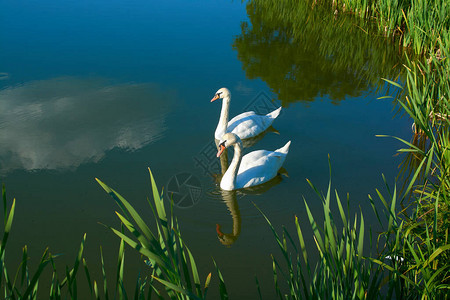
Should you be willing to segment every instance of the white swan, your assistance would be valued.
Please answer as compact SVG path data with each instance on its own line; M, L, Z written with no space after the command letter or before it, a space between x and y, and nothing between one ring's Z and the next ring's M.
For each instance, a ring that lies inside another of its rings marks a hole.
M288 153L291 141L289 141L281 148L274 151L262 150L257 150L242 156L242 142L240 138L233 133L226 133L222 138L220 142L217 157L219 157L226 148L230 146L234 146L234 155L231 163L221 180L220 185L221 189L226 190L233 190L255 186L267 182L276 176L278 171L283 164Z
M225 133L231 132L237 135L242 139L245 139L256 136L270 127L274 120L280 113L281 107L265 115L259 115L252 111L247 112L240 114L229 121L228 122L229 112L229 105L231 98L231 94L227 88L220 88L210 102L212 102L218 99L222 99L222 107L220 115L219 122L215 131L215 138L220 140Z

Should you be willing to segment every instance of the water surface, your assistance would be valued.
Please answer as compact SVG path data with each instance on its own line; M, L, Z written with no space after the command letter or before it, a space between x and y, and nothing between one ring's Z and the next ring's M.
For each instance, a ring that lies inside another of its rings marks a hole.
M293 9L299 17L295 22L275 10L266 9L263 2L201 1L4 1L0 6L0 74L0 175L10 197L17 198L17 210L8 255L11 259L20 257L21 247L26 244L35 261L48 245L52 253L62 253L59 265L72 264L83 234L87 233L86 255L91 268L100 276L99 245L103 247L109 270L113 275L119 240L100 223L118 227L119 223L115 216L116 204L100 188L93 178L99 178L122 194L151 221L151 212L145 203L150 194L148 167L152 170L159 186L171 191L180 188L174 213L180 221L184 238L197 258L203 278L213 270L212 257L216 260L224 276L231 298L256 298L254 278L257 274L264 295L273 296L272 274L270 254L279 254L272 234L254 204L264 211L277 229L283 224L292 229L295 215L307 227L303 201L304 197L315 215L321 215L321 203L307 183L306 177L321 190L326 190L329 179L328 155L331 157L333 187L344 197L349 192L351 209L356 212L363 208L367 224L375 223L366 195L383 186L381 173L393 184L400 158L393 156L400 145L393 140L377 138L376 133L408 137L411 124L406 119L394 118L393 104L388 100L376 100L385 93L380 77L397 77L399 59L394 49L382 41L370 38L354 23ZM221 193L215 178L221 166L215 155L213 136L220 110L220 102L209 103L216 90L225 85L232 92L231 117L246 110L266 111L282 105L283 110L273 127L280 133L269 132L246 152L257 149L275 150L291 140L291 149L284 166L286 172L263 191L248 193ZM133 289L137 269L145 268L128 248L130 284ZM196 188L191 190L183 182Z

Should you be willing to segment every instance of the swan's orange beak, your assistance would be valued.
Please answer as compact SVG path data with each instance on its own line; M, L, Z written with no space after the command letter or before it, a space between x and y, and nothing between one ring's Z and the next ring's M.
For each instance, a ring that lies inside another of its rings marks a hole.
M220 144L219 147L218 154L217 152L217 157L220 157L223 152L226 148L223 144Z
M223 231L222 233L221 230L221 226L218 224L216 224L216 228L217 236L218 234L219 238L222 238L224 235Z
M210 102L212 102L220 98L219 94L216 94L211 100Z

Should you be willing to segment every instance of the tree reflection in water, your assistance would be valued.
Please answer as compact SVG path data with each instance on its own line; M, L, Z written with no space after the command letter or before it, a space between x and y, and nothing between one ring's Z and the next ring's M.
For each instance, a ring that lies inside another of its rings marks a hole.
M361 24L361 19L343 15L335 16L328 7L312 6L310 1L282 1L250 0L246 6L249 22L241 23L242 33L234 40L233 47L238 52L238 56L249 79L261 78L282 101L283 108L296 101L314 101L315 97L327 96L336 104L347 97L357 97L363 95L365 91L384 86L383 78L397 78L403 71L400 61L401 54L386 40L362 29L369 26Z

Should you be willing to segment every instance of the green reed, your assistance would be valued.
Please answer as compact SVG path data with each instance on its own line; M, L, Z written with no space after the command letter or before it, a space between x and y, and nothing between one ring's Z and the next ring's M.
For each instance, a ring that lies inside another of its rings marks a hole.
M391 205L388 227L378 238L378 244L385 256L390 258L393 262L389 265L379 259L370 259L389 271L386 281L390 282L386 298L390 299L395 293L396 298L427 299L448 299L450 286L450 268L449 259L450 245L448 239L448 228L442 232L438 227L439 220L438 213L439 201L435 201L435 209L429 212L428 220L416 214L411 217L397 213L395 205ZM377 194L387 209L389 204L377 189ZM395 189L391 195L392 199L396 199L397 195ZM438 238L437 231L441 231Z
M379 29L379 32L388 37L399 36L398 42L401 46L411 48L417 54L422 54L428 56L432 53L439 54L442 49L438 43L449 33L450 21L450 2L441 0L378 0L374 1L344 0L333 1L333 5L337 11L345 13L353 13L365 18L369 18L374 19ZM331 2L323 0L322 4Z
M166 212L163 200L162 194L159 194L155 181L149 169L153 196L153 203L148 199L148 204L153 212L156 228L156 233L152 231L129 202L125 200L122 196L102 182L97 179L98 182L107 193L114 199L121 209L122 213L116 212L124 227L128 230L128 234L113 228L109 227L120 239L148 259L148 265L152 270L152 274L151 279L148 283L153 291L159 298L164 299L168 297L171 299L205 299L211 278L211 273L207 276L203 285L201 283L194 257L189 249L183 241L181 237L181 232L177 220L173 215L171 206L171 212L169 216ZM227 299L227 294L226 289L219 270L216 265L216 269L219 275L220 287L220 292L222 299ZM165 286L165 292L160 291L160 285Z
M364 239L366 230L363 214L355 215L353 220L349 218L349 197L345 209L337 191L334 192L334 198L339 210L339 219L337 223L341 223L342 227L336 224L331 208L333 194L330 181L325 195L319 192L312 183L308 181L322 201L324 212L323 226L318 223L310 210L306 200L305 204L307 216L319 257L316 263L310 259L310 254L305 242L303 231L296 215L295 220L297 242L284 227L281 237L276 231L269 220L265 217L274 235L282 254L282 261L273 257L273 269L276 293L280 299L376 299L381 296L380 292L382 283L383 275L382 269L373 261L364 259ZM279 278L284 278L287 289L283 291L280 284ZM291 250L295 255L294 259L291 254Z
M373 17L383 35L395 37L401 46L411 49L416 55L414 59L407 59L405 66L407 76L403 87L397 83L387 80L391 84L404 90L397 102L401 108L412 120L413 137L410 142L398 138L405 146L398 151L406 155L401 167L400 177L405 183L402 189L401 202L403 209L396 213L398 226L384 234L391 237L395 236L394 243L390 241L386 242L390 252L395 253L402 257L401 269L395 270L402 275L404 293L428 299L447 297L450 286L450 259L448 233L450 226L449 218L450 214L450 155L449 148L450 132L450 62L449 57L450 3L446 1L429 0L393 1L383 0L373 1L370 7L361 7L361 2L348 0L337 4L343 11L344 3L347 11L355 12L362 9L366 9L365 17Z
M433 56L425 62L411 61L407 68L407 78L406 85L407 95L404 100L400 99L399 103L406 113L412 118L414 131L412 143L400 139L406 146L398 151L408 154L403 162L407 183L403 198L408 208L401 211L399 217L402 221L401 239L402 243L393 247L396 251L400 251L404 258L403 267L403 273L410 281L404 282L407 289L413 281L419 288L413 289L417 295L431 299L438 297L447 297L450 286L450 245L449 241L450 215L450 115L450 67L448 47L444 46L440 43L441 54Z
M117 272L117 280L113 290L108 290L107 280L103 258L103 254L101 251L101 263L103 274L103 278L98 282L92 279L84 253L84 247L86 240L86 233L83 237L76 257L72 267L66 266L65 271L61 277L60 275L61 271L57 267L58 256L52 255L48 249L45 250L40 259L38 264L32 269L29 263L32 259L29 255L27 246L23 246L22 258L16 270L11 270L11 264L6 261L6 248L9 235L11 230L16 206L15 198L9 208L8 204L5 187L3 187L2 192L4 215L3 237L0 249L0 262L1 266L0 279L0 292L2 295L2 299L56 299L80 299L79 292L81 290L90 292L91 298L100 299L109 299L109 295L117 294L119 299L127 299L123 286L124 248L124 242L121 241L118 257ZM135 295L134 299L145 299L145 295L144 290L147 284L147 279L139 277L137 281ZM80 277L85 277L85 278L80 285ZM98 289L103 284L103 291Z
M418 221L414 227L407 223L412 221L397 213L398 202L402 200L395 187L392 192L384 177L387 197L376 189L377 201L369 195L370 203L383 231L377 238L377 253L368 253L364 248L366 231L373 232L366 228L362 212L351 220L349 216L349 200L347 196L347 210L343 206L338 192L334 191L334 198L338 208L338 219L330 208L333 196L330 182L326 194L319 193L312 183L308 181L321 200L324 208L322 226L317 220L317 216L313 216L305 199L306 214L310 227L305 230L312 230L316 249L307 249L304 236L305 228L300 227L297 215L295 220L297 240L283 227L281 237L265 216L281 252L281 259L272 256L275 290L279 299L416 299L448 299L450 287L450 266L449 262L450 246L448 242L448 226L445 233L439 236L440 242L435 242L438 224L437 209L432 212L434 221L427 226L426 221ZM425 234L417 234L412 231L422 226ZM319 254L317 261L311 259L312 254ZM382 208L377 208L376 202L382 202Z
M321 226L317 220L317 216L313 216L305 199L306 212L316 249L313 254L318 253L319 259L315 263L311 258L311 249L306 247L304 232L296 216L295 221L297 240L286 230L279 236L270 221L266 218L282 254L282 260L272 256L275 291L280 299L386 299L408 297L430 299L446 299L450 285L448 230L443 234L436 214L443 212L438 201L434 201L433 224L415 219L415 226L408 225L408 219L396 213L397 203L401 200L395 188L391 193L386 182L387 198L377 189L377 196L385 209L377 210L374 199L369 195L372 206L381 226L386 226L383 234L378 237L377 243L379 250L376 256L364 249L367 230L362 212L351 220L349 210L349 196L345 207L337 191L331 192L331 179L326 194L322 194L308 181L323 203L324 220ZM6 269L5 252L6 244L11 228L15 210L15 201L7 208L6 194L3 188L4 218L4 233L0 251L2 268L0 286L6 299L41 299L43 291L39 284L44 270L50 268L52 275L49 291L45 291L50 299L77 299L83 269L86 284L92 298L99 299L150 299L153 295L160 299L206 299L211 277L210 272L202 286L193 255L182 240L179 226L171 211L170 216L166 213L163 198L158 192L154 178L150 172L153 200L148 202L154 216L156 231L151 230L128 201L98 179L99 184L118 204L122 213L116 213L123 225L120 230L109 227L120 239L116 270L116 279L113 285L109 285L101 250L102 281L92 280L86 260L83 254L86 236L84 236L72 268L67 267L63 278L59 279L56 264L58 258L45 251L34 273L29 269L27 248L24 247L23 258L14 276ZM134 294L128 294L123 281L131 276L124 274L125 244L147 258L146 267L151 273L150 277L138 275L136 282ZM219 292L222 299L228 298L225 282L217 266L214 262L219 281ZM338 219L331 209L333 194L338 208ZM420 226L426 235L414 233ZM291 257L291 248L295 256Z
M4 214L4 226L3 237L0 249L0 290L5 299L78 299L80 290L89 292L93 299L150 299L155 296L159 299L205 299L211 279L211 272L206 278L202 286L194 257L182 239L180 229L177 221L172 214L167 215L162 198L157 189L156 184L150 171L151 182L153 191L153 203L149 201L149 205L154 214L154 218L156 225L156 233L150 229L132 206L119 194L97 179L102 188L109 193L119 206L123 213L116 213L123 225L120 230L109 227L120 239L120 243L116 267L115 283L109 284L102 249L100 249L102 277L99 281L93 279L84 255L85 235L82 240L79 250L72 267L67 266L61 278L56 265L58 257L45 250L34 272L29 267L30 259L26 245L23 249L22 259L17 269L12 273L6 262L6 247L13 221L15 210L15 199L8 209L5 187L2 191ZM144 276L139 273L136 280L134 293L130 294L125 287L125 279L131 276L124 274L125 260L125 244L130 246L147 259L144 266L152 275ZM220 295L223 300L228 298L226 287L218 267L216 266L219 282ZM43 275L45 271L50 273L50 279ZM80 276L85 278L80 285ZM40 284L40 280L49 280L49 281ZM123 232L128 229L129 235ZM48 289L41 286L49 285Z
M414 54L414 59L406 58L405 64L406 75L404 89L397 83L397 75L385 74L386 81L403 91L397 95L398 106L412 119L413 137L411 142L398 138L406 146L398 151L406 155L401 167L401 172L398 179L405 183L401 190L388 191L387 199L377 189L377 196L383 204L386 218L380 218L380 211L374 210L385 230L378 238L378 257L367 257L368 265L358 266L356 273L361 280L355 280L353 285L345 285L345 279L337 266L343 266L342 261L335 259L342 250L353 257L360 257L355 239L342 249L335 244L337 230L326 208L329 202L329 192L324 199L325 225L320 228L309 213L309 220L313 229L320 258L316 265L310 265L306 259L294 261L288 255L288 242L293 240L284 230L282 239L274 232L287 266L286 277L288 292L281 293L279 282L280 263L274 258L274 278L278 295L289 299L327 297L333 292L333 297L349 298L394 297L400 298L447 299L450 286L450 248L448 238L450 212L449 208L450 176L449 130L450 120L450 69L449 50L450 4L444 1L416 0L407 1L399 0L357 1L350 0L336 1L308 1L310 13L303 13L305 2L289 1L252 0L248 4L258 4L249 11L262 7L269 12L268 20L282 20L273 32L295 32L300 28L308 32L315 29L310 25L316 23L314 12L330 5L337 20L349 14L354 14L373 22L379 29L374 33L394 39L400 47ZM371 270L377 281L383 273L383 280L362 291L358 287L369 286L366 270ZM236 43L252 35L258 39L259 34L249 27L244 27L245 32ZM363 30L372 34L367 23L353 22ZM323 240L330 240L328 247L319 242L319 231L325 236ZM294 253L306 255L304 246L298 251L291 241ZM267 37L280 35L260 34L259 40L267 41ZM298 243L302 245L303 236L297 226ZM259 30L263 26L251 19L253 27ZM325 278L324 285L315 285L321 278ZM346 239L345 230L340 237L341 241ZM313 36L324 36L316 32ZM340 44L345 47L351 43ZM271 26L273 21L265 23Z

